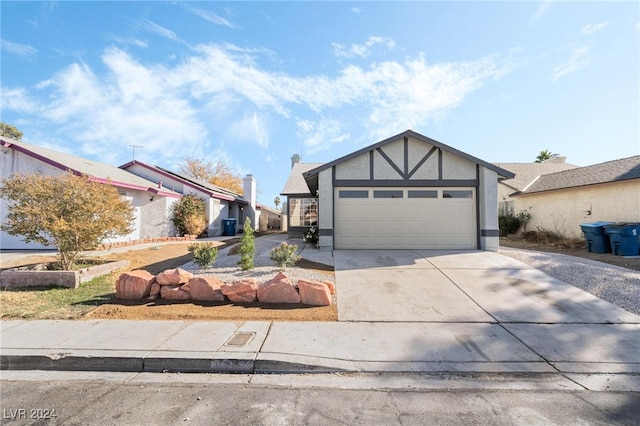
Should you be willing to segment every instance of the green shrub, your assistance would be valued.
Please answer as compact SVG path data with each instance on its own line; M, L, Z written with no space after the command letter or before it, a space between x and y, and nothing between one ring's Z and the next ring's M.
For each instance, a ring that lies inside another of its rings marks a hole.
M217 257L218 251L213 242L205 242L207 243L192 244L188 246L188 251L193 255L195 263L202 268L207 268L211 266L215 261Z
M279 246L274 248L270 253L270 258L278 264L282 270L286 270L286 266L292 266L302 257L296 254L298 247L297 245L291 245L285 242L284 242Z
M205 215L205 205L204 200L194 195L190 194L183 197L173 205L172 212L173 213L172 220L179 235L191 234L192 235L199 235L207 228L207 221Z
M521 228L521 223L520 219L510 212L506 213L502 212L498 215L499 223L500 236L504 237L508 235L515 234Z
M526 210L521 210L516 216L519 220L520 221L520 225L525 233L527 230L527 226L530 221L532 217L531 212L530 214L529 210L525 209Z
M314 226L312 226L307 232L303 233L303 241L308 244L309 244L314 247L318 247L319 236L318 227Z
M241 257L238 263L244 271L249 270L254 268L255 244L255 240L254 231L251 227L251 221L249 217L247 217L244 222L243 233L240 244L238 252Z

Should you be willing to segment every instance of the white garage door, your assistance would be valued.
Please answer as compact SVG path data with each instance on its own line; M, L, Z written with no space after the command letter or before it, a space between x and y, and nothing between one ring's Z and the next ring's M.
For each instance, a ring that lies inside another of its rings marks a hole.
M341 187L335 189L335 244L337 249L476 249L476 188L349 188Z

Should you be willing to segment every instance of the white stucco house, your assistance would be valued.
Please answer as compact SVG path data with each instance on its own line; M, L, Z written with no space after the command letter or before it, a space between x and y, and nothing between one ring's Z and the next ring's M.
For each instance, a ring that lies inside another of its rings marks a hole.
M295 238L311 226L318 226L320 247L324 249L468 249L497 250L499 243L498 216L498 180L514 178L513 173L408 129L401 133L325 164L301 164L299 155L292 156L292 172L280 195L287 196L288 233Z
M124 170L147 180L154 182L159 186L170 189L183 195L192 194L202 198L205 202L205 213L208 223L207 236L218 236L224 233L223 219L235 218L237 230L242 229L243 224L246 217L250 217L254 230L259 223L260 211L256 202L256 179L251 175L247 175L244 179L244 195L239 194L183 174L174 172L156 165L151 165L135 160L119 166Z
M525 163L493 163L498 167L512 172L515 176L510 179L503 179L498 182L498 203L499 211L515 214L528 207L523 207L520 204L518 210L515 209L516 198L511 196L514 193L525 190L542 176L545 175L578 168L579 166L572 164L566 162L566 157L562 156L556 156L539 163L535 162Z
M181 194L116 167L49 149L0 136L0 168L2 180L14 174L29 174L58 175L69 172L79 175L86 175L91 180L116 187L121 196L130 201L135 210L135 219L133 230L130 234L111 239L110 243L135 241L140 239L165 237L176 234L170 218L172 204L181 198ZM43 249L42 245L34 243L26 243L18 237L0 231L0 249ZM0 220L4 221L7 214L7 201L0 199Z
M521 190L510 195L515 201L514 210L528 209L533 216L527 228L551 230L567 237L579 238L583 235L579 224L598 221L621 222L640 222L640 155L543 175Z

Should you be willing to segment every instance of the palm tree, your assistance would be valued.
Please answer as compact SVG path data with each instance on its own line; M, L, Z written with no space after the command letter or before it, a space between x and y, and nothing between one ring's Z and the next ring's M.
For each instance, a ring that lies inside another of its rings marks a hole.
M541 163L545 161L546 160L550 159L553 155L550 151L546 150L544 150L540 152L540 153L536 158L536 163Z
M280 205L281 201L279 197L277 195L274 199L274 203L276 207L277 210L279 205Z

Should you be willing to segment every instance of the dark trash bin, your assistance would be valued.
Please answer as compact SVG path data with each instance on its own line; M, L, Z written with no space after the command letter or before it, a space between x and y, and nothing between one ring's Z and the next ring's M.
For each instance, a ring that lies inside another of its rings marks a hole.
M612 250L609 238L605 233L605 226L614 223L610 222L598 221L600 222L585 223L580 225L581 229L585 236L587 243L587 250L592 253L596 253L600 254L613 252Z
M626 256L636 256L640 255L640 223L615 223L613 224L605 225L605 231L609 238L612 250L615 255Z
M223 226L224 230L223 235L228 236L232 236L236 235L236 225L237 219L235 218L230 218L228 219L223 219Z

